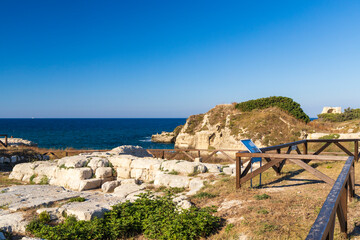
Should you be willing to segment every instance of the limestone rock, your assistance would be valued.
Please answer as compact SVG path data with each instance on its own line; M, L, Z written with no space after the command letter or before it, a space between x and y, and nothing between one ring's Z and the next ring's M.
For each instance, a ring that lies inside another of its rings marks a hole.
M85 167L85 166L88 162L85 156L77 155L78 156L74 156L62 158L58 160L58 165L59 167L63 166L67 168L78 168Z
M173 132L161 132L163 133L159 134L152 135L151 140L152 142L165 143L175 143L176 136L175 135Z
M110 181L103 184L102 184L101 188L103 192L107 193L109 192L113 192L115 188L121 184L121 181L114 180L116 181Z
M189 187L190 191L186 194L189 195L193 195L197 193L204 185L204 181L198 178L193 178L195 179L191 179L189 183Z
M113 194L121 198L125 198L126 197L130 194L144 189L145 187L140 185L134 184L122 184L114 189L114 193Z
M177 175L173 175L162 173L158 173L155 178L154 183L155 186L160 187L158 186L174 187L183 188L181 187L187 188L189 185L189 181L190 183L189 177Z
M120 167L116 169L117 173L117 177L121 179L126 179L130 178L130 172L131 172L130 168L126 169L128 168L120 168Z
M37 146L37 144L31 141L20 138L8 138L7 141L8 142L8 146L12 146L16 147L21 146ZM0 138L0 141L5 142L5 138Z
M229 167L225 167L224 169L223 167L223 172L227 175L232 175L234 171L234 168Z
M122 155L122 154L135 156L140 157L152 157L152 155L147 152L146 149L143 148L139 146L125 145L118 147L111 150L111 153L114 153L118 155Z
M108 178L112 176L112 168L110 167L99 167L98 169L97 167L95 174L96 178L104 179Z
M197 162L192 162L181 160L171 160L167 161L164 161L161 166L162 170L169 171L174 171L185 174L189 174L198 172L201 173L206 172L206 166L201 163Z
M109 166L109 162L108 159L104 158L96 157L91 157L87 160L89 161L87 165L89 167L94 171L96 171L97 168L103 167L107 167Z
M22 212L17 212L13 213L9 213L2 215L0 215L0 229L9 232L14 232L25 233L26 227L26 226L29 222L29 220L25 220Z
M86 190L95 189L100 187L102 183L102 180L100 179L88 179L86 180L81 180L80 182L78 191L82 191Z

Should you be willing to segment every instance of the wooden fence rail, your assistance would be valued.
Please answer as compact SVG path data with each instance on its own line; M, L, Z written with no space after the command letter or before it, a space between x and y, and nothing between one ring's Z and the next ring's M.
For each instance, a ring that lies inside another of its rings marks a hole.
M4 134L0 134L0 137L4 137L4 142L0 140L0 145L3 145L6 149L8 145L8 135Z
M201 153L204 152L210 153L207 156L203 157L202 161L205 162L216 154L221 153L227 159L231 161L231 162L235 162L235 159L230 156L225 152L238 152L239 150L218 149L217 150L201 149L147 149L147 152L153 155L154 156L164 159L166 158L165 153L171 153L173 154L168 157L168 159L174 159L178 154L182 153L190 159L190 160L195 161L196 156L197 157L202 157ZM190 152L194 152L196 154L191 155Z
M309 240L317 240L328 239L332 240L334 237L334 231L336 216L337 215L340 225L340 230L347 239L347 217L348 207L347 200L352 201L352 199L355 195L354 162L354 157L349 157L345 163L343 168L326 199L306 239Z

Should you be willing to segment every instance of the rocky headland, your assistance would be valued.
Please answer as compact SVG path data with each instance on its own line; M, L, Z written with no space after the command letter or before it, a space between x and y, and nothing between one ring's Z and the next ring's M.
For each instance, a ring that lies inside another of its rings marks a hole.
M282 97L271 97L267 98L247 101L242 103L224 104L215 106L214 108L203 114L192 115L187 119L185 124L177 127L173 132L164 132L153 136L152 140L156 142L171 142L175 143L175 148L190 149L225 149L246 150L239 140L244 139L252 139L258 147L264 147L303 139L334 138L344 139L345 138L360 138L360 124L358 119L341 122L329 122L322 119L311 121L308 116L304 113L299 104L288 98Z

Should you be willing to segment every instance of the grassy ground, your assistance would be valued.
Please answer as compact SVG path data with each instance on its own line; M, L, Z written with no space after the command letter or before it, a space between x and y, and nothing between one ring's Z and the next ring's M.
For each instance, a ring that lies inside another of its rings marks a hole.
M218 215L227 220L227 225L218 233L210 238L213 239L239 239L240 236L245 235L249 238L254 239L305 239L323 204L331 188L332 187L318 180L308 172L302 170L294 164L286 164L284 168L281 176L276 176L275 172L271 169L265 172L262 176L262 181L264 185L260 188L250 188L249 182L244 185L241 190L235 190L235 178L227 177L218 180L215 184L209 183L202 191L201 198L195 196L191 199L196 205L201 207L214 205L220 207ZM349 220L348 225L351 238L354 239L359 236L360 220L359 214L360 206L358 195L355 200L349 204ZM323 162L311 164L317 169L336 179L341 170L343 163ZM339 225L336 222L335 235L335 239L346 239L340 234ZM223 204L230 201L236 201L232 207L225 209L220 209ZM358 179L360 168L357 163L356 170L356 179ZM356 192L359 192L359 183L356 187ZM258 177L254 182L258 182Z

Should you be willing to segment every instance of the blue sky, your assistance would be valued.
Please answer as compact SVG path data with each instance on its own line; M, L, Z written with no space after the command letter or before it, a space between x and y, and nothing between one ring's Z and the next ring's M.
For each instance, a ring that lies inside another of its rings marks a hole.
M0 117L187 117L192 114L203 113L218 104L244 101L266 96L287 96L296 100L311 117L316 116L324 106L360 107L358 96L360 81L360 0L334 1L295 0L287 1L155 1L84 1L31 1L1 0L0 5L0 88L1 104Z

